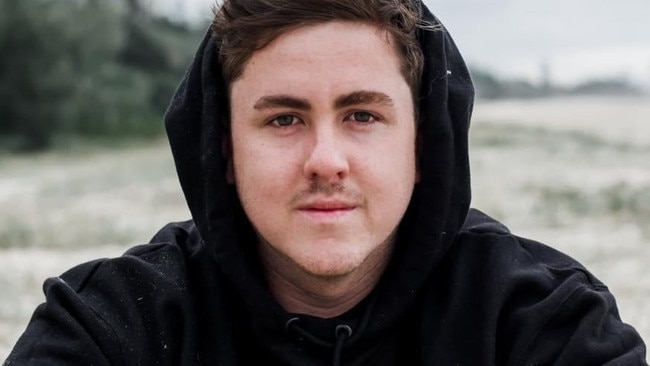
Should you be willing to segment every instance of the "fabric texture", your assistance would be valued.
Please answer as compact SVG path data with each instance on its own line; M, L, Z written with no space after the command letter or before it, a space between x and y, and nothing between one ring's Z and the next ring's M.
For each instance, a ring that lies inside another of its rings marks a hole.
M266 285L257 260L254 233L239 204L234 187L226 182L226 165L222 145L228 113L228 100L217 59L215 40L208 31L166 113L165 122L179 178L192 216L190 221L167 224L145 245L135 247L120 257L88 262L44 283L46 302L40 306L4 365L250 365L262 363L266 365L611 365L645 365L645 347L636 330L620 320L615 300L606 287L575 260L543 244L513 235L507 228L478 210L470 209L470 179L468 155L468 132L474 95L470 74L449 33L444 29L420 31L419 38L426 58L420 99L419 158L420 179L398 233L394 257L373 293L351 310L330 320L287 312L277 303ZM424 7L425 20L438 24L438 20Z

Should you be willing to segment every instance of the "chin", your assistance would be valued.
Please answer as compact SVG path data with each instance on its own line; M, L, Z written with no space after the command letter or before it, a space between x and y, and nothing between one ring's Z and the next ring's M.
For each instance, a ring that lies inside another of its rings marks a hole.
M325 256L318 256L315 258L306 258L295 260L296 264L304 271L312 276L324 279L335 280L346 276L352 273L359 268L363 260L358 258L350 253L340 253L342 254L335 255L329 254Z

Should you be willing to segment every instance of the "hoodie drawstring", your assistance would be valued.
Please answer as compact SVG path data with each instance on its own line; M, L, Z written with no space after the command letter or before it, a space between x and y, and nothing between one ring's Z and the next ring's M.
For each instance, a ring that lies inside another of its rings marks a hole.
M335 327L335 334L336 340L334 346L333 358L332 365L335 366L340 366L340 361L342 350L343 345L346 340L349 339L352 334L352 329L348 325L340 324Z
M300 319L295 317L288 320L285 325L285 329L289 332L293 331L294 332L313 343L321 347L328 348L333 348L332 361L332 366L340 366L342 350L344 344L352 335L352 330L350 326L343 324L337 325L334 330L335 342L333 343L321 340L301 327L298 323Z

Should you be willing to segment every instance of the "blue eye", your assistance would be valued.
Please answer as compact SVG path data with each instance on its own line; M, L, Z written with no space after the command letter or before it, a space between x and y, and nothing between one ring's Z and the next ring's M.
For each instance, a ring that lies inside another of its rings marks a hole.
M295 116L289 115L283 115L275 118L275 119L271 122L281 127L287 127L293 125L295 121L296 122L297 118Z
M379 119L370 113L361 111L359 112L355 112L351 114L350 113L350 118L355 121L364 123L375 122Z

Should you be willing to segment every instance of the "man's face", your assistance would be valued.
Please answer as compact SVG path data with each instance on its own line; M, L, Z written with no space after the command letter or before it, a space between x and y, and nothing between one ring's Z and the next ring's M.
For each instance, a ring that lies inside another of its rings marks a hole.
M396 229L406 210L417 178L415 151L416 138L413 101L409 87L400 72L400 62L390 37L375 26L349 22L329 22L324 24L305 26L285 33L250 58L241 77L231 84L232 144L234 179L242 205L260 238L261 252L282 259L277 262L319 277L342 276L388 258Z

